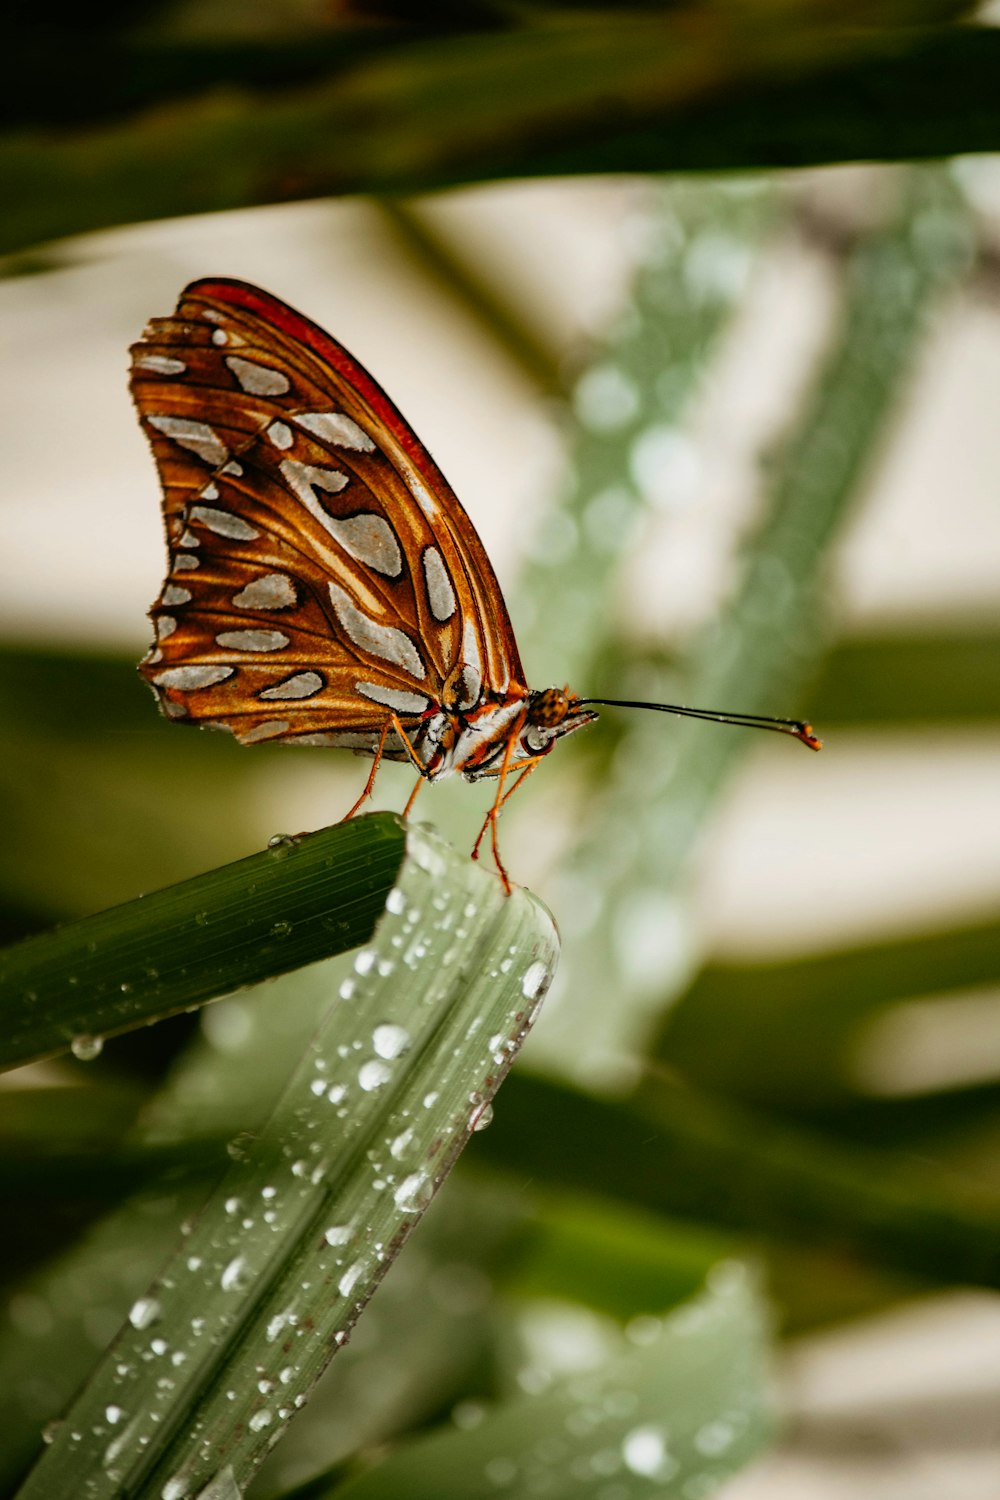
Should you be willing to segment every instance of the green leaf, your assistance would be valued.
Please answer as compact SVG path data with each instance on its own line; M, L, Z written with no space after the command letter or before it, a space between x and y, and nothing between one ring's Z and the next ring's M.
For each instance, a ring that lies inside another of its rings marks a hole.
M548 1192L543 1194L526 1228L514 1271L504 1282L505 1289L523 1296L572 1300L625 1322L638 1315L662 1310L695 1294L712 1264L733 1252L733 1237L633 1208L605 1197Z
M767 1314L743 1266L724 1261L713 1269L706 1292L659 1321L651 1317L638 1321L616 1357L553 1382L544 1393L489 1407L480 1422L468 1430L438 1432L405 1445L380 1465L341 1487L315 1493L360 1500L490 1500L498 1496L544 1494L552 1500L576 1500L582 1493L611 1494L618 1500L636 1500L653 1495L669 1497L707 1496L748 1461L770 1437L772 1424L767 1408L765 1357Z
M142 98L190 93L192 79L205 83L204 92L77 132L16 126L0 138L0 171L7 188L0 247L5 252L112 224L342 193L419 191L465 182L572 173L746 169L853 160L895 160L997 149L1000 143L995 97L1000 39L991 27L894 25L847 24L818 24L811 7L684 5L655 16L632 12L542 20L518 30L419 41L348 59L338 41L316 38L316 48L337 51L318 83L314 58L298 38L269 38L266 59L251 47L203 59L164 51L164 72L175 79L165 89L145 48L123 57L114 73L137 67L151 80ZM920 22L927 12L906 6L905 17Z
M993 922L962 928L954 928L781 962L709 965L703 969L666 1019L658 1047L659 1057L696 1085L764 1109L815 1120L833 1117L858 1097L848 1074L862 1026L890 1005L913 998L996 985L1000 976L1000 924ZM753 1035L753 1065L747 1063L748 1029Z
M475 1156L516 1176L528 1173L541 1184L603 1195L667 1215L808 1247L830 1247L884 1267L950 1284L957 1280L993 1287L1000 1285L1000 1194L972 1190L965 1181L899 1152L843 1144L768 1118L662 1077L648 1080L639 1099L625 1103L602 1100L518 1073L506 1091L492 1129L476 1143Z
M195 1495L221 1474L243 1485L259 1465L333 1354L345 1343L360 1312L488 1106L538 1008L553 971L557 944L551 921L535 899L519 889L506 898L498 881L421 829L410 829L404 862L371 946L359 954L265 1125L231 1144L232 1163L209 1203L180 1242L74 1405L19 1493L26 1500L73 1492L98 1497L127 1493L145 1500Z
M104 1037L163 1017L228 992L359 945L368 938L398 870L404 836L401 822L390 814L358 818L300 839L279 839L268 851L0 951L1 1067L12 1067L73 1046L78 1056L94 1055Z

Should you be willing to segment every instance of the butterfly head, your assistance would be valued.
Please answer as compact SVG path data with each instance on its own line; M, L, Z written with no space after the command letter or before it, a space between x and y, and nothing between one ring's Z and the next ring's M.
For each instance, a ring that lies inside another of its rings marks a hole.
M579 700L566 688L553 687L530 693L524 731L525 747L534 755L541 754L548 750L556 739L594 722L599 716L593 711L579 708Z

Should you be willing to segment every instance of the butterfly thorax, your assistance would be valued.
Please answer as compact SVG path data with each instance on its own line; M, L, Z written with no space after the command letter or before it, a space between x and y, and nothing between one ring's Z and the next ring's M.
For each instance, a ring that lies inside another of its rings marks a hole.
M518 769L548 753L557 739L597 719L597 714L587 710L574 711L576 700L566 689L552 688L540 691L516 688L504 694L485 694L467 710L438 708L422 720L411 743L429 781L435 781L458 772L470 781L499 775L505 766L508 771Z

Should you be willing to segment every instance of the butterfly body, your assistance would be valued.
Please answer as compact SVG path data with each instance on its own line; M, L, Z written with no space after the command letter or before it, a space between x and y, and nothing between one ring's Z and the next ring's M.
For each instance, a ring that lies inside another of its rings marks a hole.
M565 715L553 724L546 724L540 716L539 707L544 693L514 693L492 700L486 697L467 713L436 713L418 732L414 744L428 780L435 781L458 771L469 781L499 776L506 756L507 771L522 769L548 753L559 738L595 720L599 716L587 710L573 711L573 699L568 699ZM546 693L559 693L555 688Z
M560 738L597 718L563 690L529 690L499 586L473 525L431 458L380 387L335 340L273 296L243 283L220 279L195 282L183 292L174 316L153 320L133 349L132 392L160 471L170 567L152 614L157 639L140 669L169 717L231 732L240 742L326 745L415 764L428 782L459 773L471 781L529 768Z

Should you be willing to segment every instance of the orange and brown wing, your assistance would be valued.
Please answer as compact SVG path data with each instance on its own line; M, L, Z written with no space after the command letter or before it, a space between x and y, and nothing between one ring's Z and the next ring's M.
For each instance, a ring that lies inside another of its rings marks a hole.
M440 704L445 681L460 667L470 698L524 684L512 629L495 576L474 528L432 459L381 389L336 341L274 297L240 282L207 279L187 287L173 316L152 321L133 351L131 389L160 474L171 571L151 613L158 637L141 670L170 716L231 729L244 743L268 739L368 747L391 709L405 722Z

